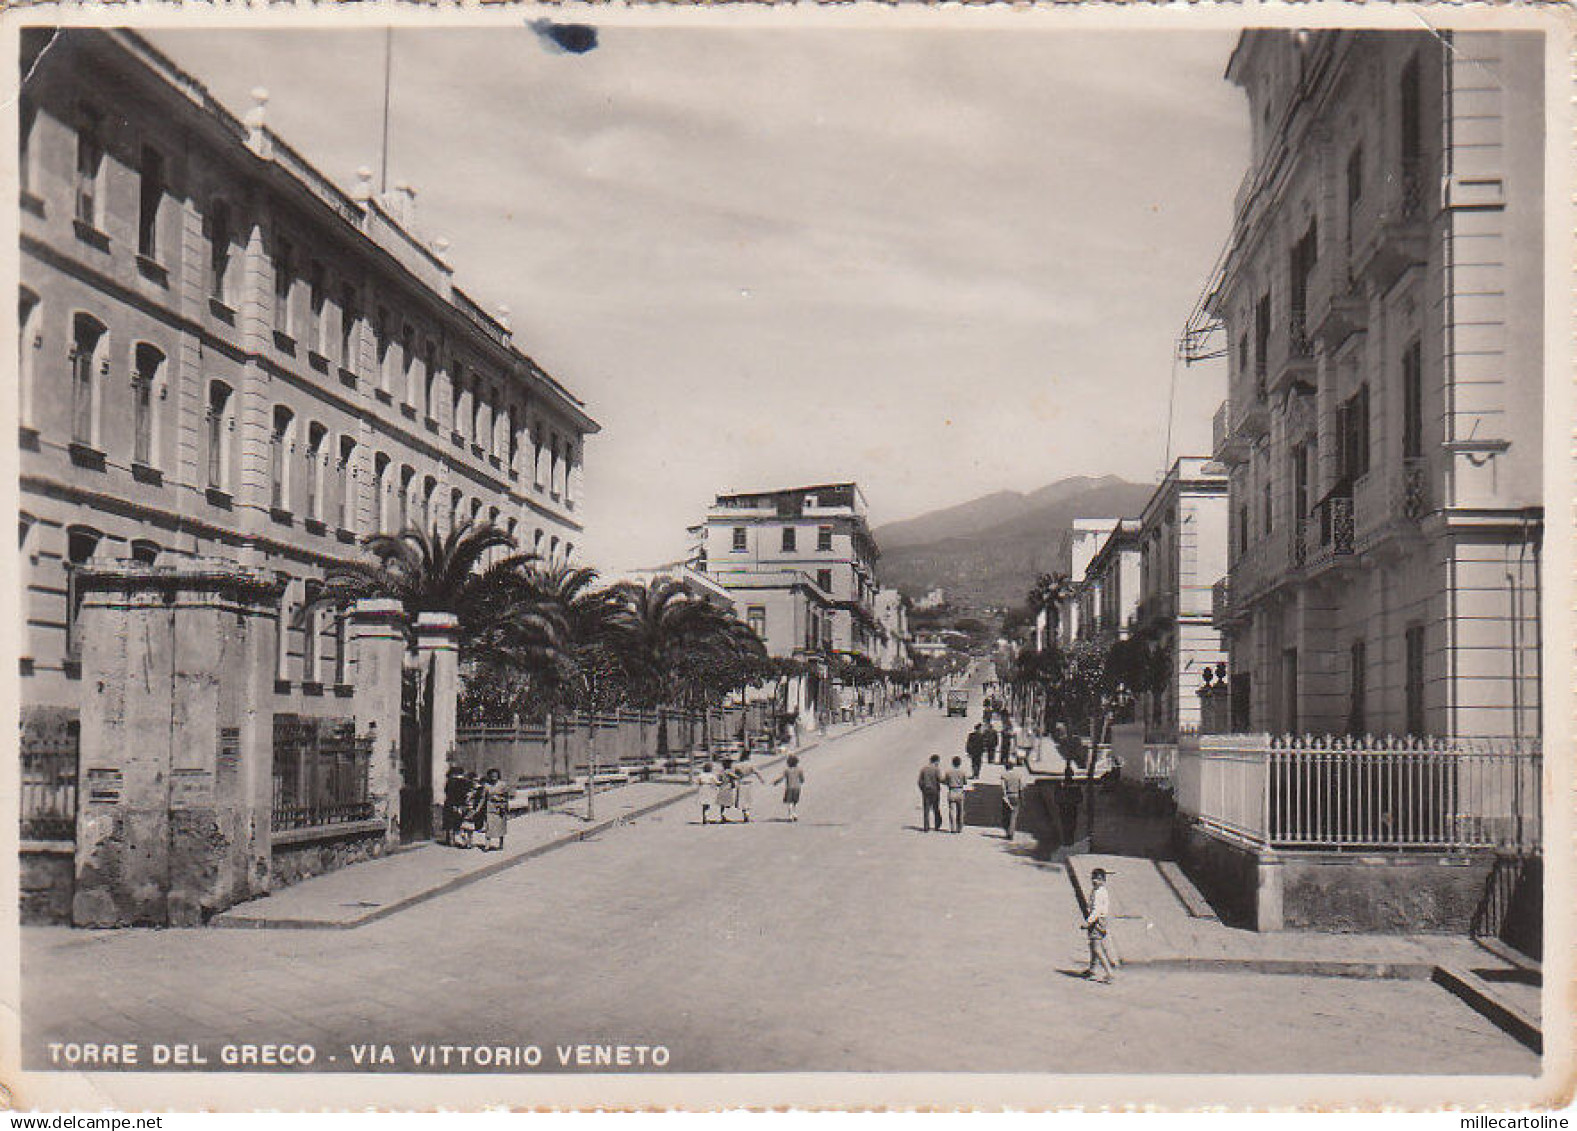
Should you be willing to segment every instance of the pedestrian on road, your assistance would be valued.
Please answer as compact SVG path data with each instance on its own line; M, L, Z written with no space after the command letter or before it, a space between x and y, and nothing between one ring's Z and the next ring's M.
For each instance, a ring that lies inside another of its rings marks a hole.
M1028 775L1011 755L1004 755L1005 769L1001 779L1002 797L1002 816L1005 838L1011 840L1015 839L1024 788L1028 785Z
M933 817L936 830L941 832L942 824L940 801L942 785L942 774L939 755L932 754L919 773L918 784L922 799L923 817L923 831L927 832L931 831Z
M727 814L729 809L735 806L737 795L737 780L732 760L726 757L722 759L721 768L718 773L719 785L717 803L720 823L729 823Z
M735 802L742 815L743 822L750 822L754 788L755 783L764 783L764 779L751 761L748 751L735 768Z
M1059 843L1065 845L1073 843L1076 831L1080 804L1079 788L1075 780L1073 763L1065 760L1062 782L1056 787L1055 800L1060 828Z
M783 801L787 811L787 821L797 822L797 807L800 801L805 774L799 763L798 756L790 754L787 759L784 772L777 780L784 785Z
M999 738L999 749L1004 765L1009 763L1016 751L1015 736L1011 718L1006 712L1002 712L1001 732Z
M944 780L948 790L949 819L950 831L955 834L962 832L964 820L964 809L969 780L969 776L962 766L962 758L955 756Z
M997 763L997 755L999 740L997 732L988 720L982 724L984 728L982 738L987 762Z
M984 723L978 723L966 738L965 749L971 765L971 776L976 779L980 776L985 749L983 731Z
M1115 965L1108 943L1108 924L1110 908L1110 898L1107 886L1107 871L1098 867L1091 871L1091 892L1089 900L1089 909L1083 923L1089 943L1089 964L1083 975L1103 984L1109 984L1115 975ZM1102 973L1097 974L1098 966Z
M701 809L701 822L704 826L710 822L710 811L718 805L719 793L719 778L712 762L707 761L698 777L699 789L698 793Z
M486 774L483 788L485 812L484 836L485 840L484 851L503 850L509 814L509 803L513 790L504 782L498 769L490 768Z

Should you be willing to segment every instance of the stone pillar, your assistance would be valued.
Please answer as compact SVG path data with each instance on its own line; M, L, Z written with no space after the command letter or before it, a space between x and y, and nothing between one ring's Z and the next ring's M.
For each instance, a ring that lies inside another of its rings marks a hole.
M1231 732L1231 699L1229 687L1223 683L1208 683L1196 690L1200 704L1199 734L1222 734Z
M378 818L386 822L386 839L391 842L398 838L400 823L399 803L402 780L400 757L402 717L403 669L407 643L405 614L400 603L394 600L364 600L356 602L350 612L356 664L353 705L358 733L372 736L372 749L369 770L369 795Z
M196 926L214 913L269 890L272 753L272 626L280 586L272 575L217 559L192 559L173 566L151 567L127 562L92 565L78 572L83 661L80 774L73 922L80 926Z
M432 791L435 829L441 828L442 792L448 769L453 762L457 730L457 705L459 690L458 663L458 622L454 614L429 612L417 614L416 641L420 670L426 680L430 697L431 739L430 780L425 783L406 783L407 787L431 785Z

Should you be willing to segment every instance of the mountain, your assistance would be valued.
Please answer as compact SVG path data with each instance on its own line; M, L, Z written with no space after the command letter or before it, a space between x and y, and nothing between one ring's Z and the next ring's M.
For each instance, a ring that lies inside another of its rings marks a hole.
M1076 518L1138 517L1154 488L1109 476L1096 478L1081 476L1062 480L1027 494L1005 490L962 504L879 527L873 532L882 553L878 571L884 585L897 587L912 598L919 598L935 586L946 590L951 606L976 610L1020 604L1038 573L1068 569L1067 533Z

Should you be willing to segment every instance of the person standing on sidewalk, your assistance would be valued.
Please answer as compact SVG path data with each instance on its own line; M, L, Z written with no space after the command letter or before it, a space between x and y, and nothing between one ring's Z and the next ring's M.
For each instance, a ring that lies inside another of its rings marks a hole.
M982 738L986 761L993 763L997 762L998 738L997 732L989 720L989 715L983 725Z
M937 832L942 830L942 822L940 800L942 785L942 773L940 765L940 756L932 754L919 773L918 784L922 799L923 817L923 832L931 832L933 816Z
M1009 840L1015 839L1024 788L1028 783L1028 775L1011 754L1004 754L1005 768L1001 778L1002 800L1002 817L1005 838Z
M999 744L1000 755L1005 766L1012 762L1016 749L1013 724L1010 716L1004 711L1002 717Z
M948 791L948 812L950 831L955 834L961 833L964 821L964 809L969 780L969 776L962 766L962 759L956 755L952 760L952 765L945 775L945 781Z
M506 836L509 811L509 803L512 792L508 784L502 781L500 770L491 767L486 774L483 786L483 800L485 815L484 833L485 837L484 851L502 850Z
M982 732L983 724L978 722L966 738L965 751L970 761L971 767L971 776L976 779L980 776L984 754L984 738Z
M1107 871L1098 867L1091 871L1091 892L1089 900L1089 909L1083 923L1088 939L1090 956L1088 968L1083 972L1085 976L1103 984L1110 984L1115 974L1115 964L1112 958L1107 939L1109 934L1110 898L1107 886ZM1097 974L1097 967L1101 970L1102 974Z
M740 811L744 822L750 822L755 783L764 783L762 776L751 761L748 750L735 768L736 794L736 804Z
M784 785L783 799L787 812L787 821L797 822L797 807L800 801L805 774L799 763L798 756L791 754L787 758L783 774L777 780Z
M719 778L712 763L707 761L698 777L698 794L701 810L701 822L704 826L710 822L710 813L713 807L717 806L719 797Z

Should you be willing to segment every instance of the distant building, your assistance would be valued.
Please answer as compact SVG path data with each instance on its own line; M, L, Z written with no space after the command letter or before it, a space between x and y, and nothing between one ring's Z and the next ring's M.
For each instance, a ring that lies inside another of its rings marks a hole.
M1230 368L1230 397L1216 414L1214 453L1230 469L1231 569L1217 592L1216 620L1228 635L1235 727L1260 731L1527 736L1539 730L1544 352L1544 39L1539 32L1249 30L1240 37L1226 76L1248 94L1254 154L1236 201L1231 249L1207 306L1224 328Z
M940 608L947 604L947 598L944 588L934 587L915 603L915 608L924 610Z
M1197 730L1200 720L1199 688L1204 670L1227 661L1221 636L1212 623L1212 588L1227 572L1227 478L1224 468L1203 457L1179 457L1147 503L1140 521L1140 596L1133 620L1133 633L1165 651L1170 661L1167 685L1159 692L1143 696L1142 713L1151 741L1172 741L1181 726Z
M1082 587L1090 563L1120 520L1081 518L1073 520L1067 538L1070 567L1069 571L1070 591L1059 604L1056 625L1058 646L1065 649L1080 637Z
M697 570L687 561L677 561L662 565L628 570L617 578L603 578L604 581L626 581L646 586L662 581L676 581L691 596L732 614L739 614L739 604L733 595L705 574Z
M875 602L877 618L882 630L881 654L877 659L878 665L887 670L897 670L907 666L910 660L911 635L908 622L909 601L900 591L890 588L878 590Z
M1089 561L1079 588L1077 639L1088 641L1101 641L1126 637L1139 602L1141 569L1139 543L1141 524L1137 519L1113 520L1110 531Z

